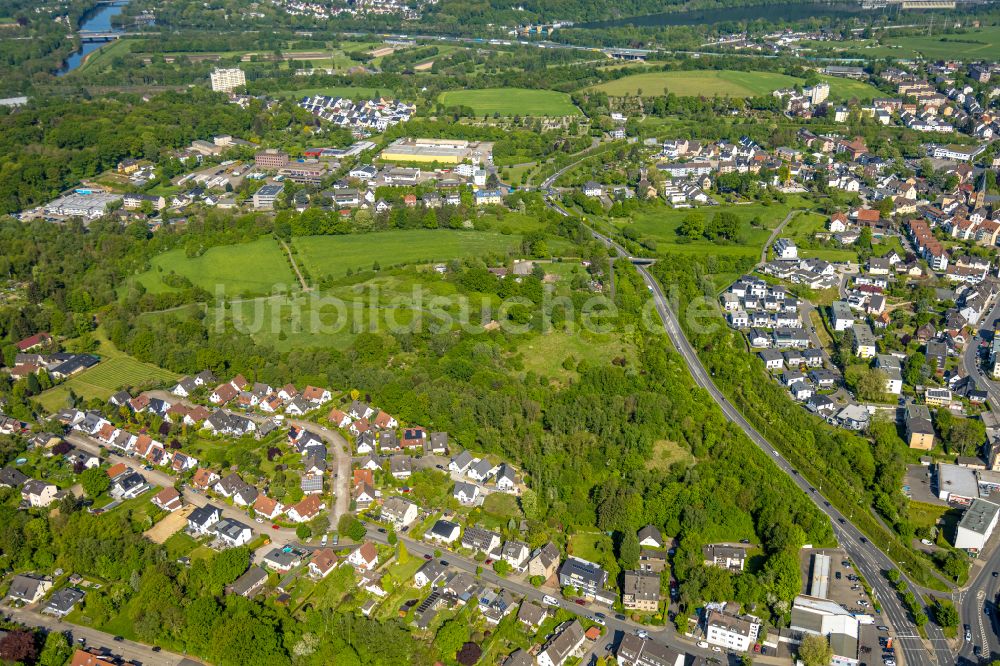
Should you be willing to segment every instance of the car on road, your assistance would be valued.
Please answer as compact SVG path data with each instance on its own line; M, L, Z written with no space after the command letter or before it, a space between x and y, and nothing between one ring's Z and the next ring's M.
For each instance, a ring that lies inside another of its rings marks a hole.
M846 520L843 518L839 518L838 521L841 524L846 524Z
M590 619L598 625L605 626L607 622L603 619L596 616L595 616Z
M280 528L280 526L276 524L272 524L271 528L274 530L279 530Z
M721 653L722 651L721 647L717 646L714 646L711 648L713 652Z
M707 649L709 647L707 642L705 641L698 641L696 646L703 649Z
M598 618L602 619L606 619L607 616L604 613L598 612L596 614L595 612L595 617Z
M154 646L150 649L152 649L152 652L156 653L160 652L162 648L159 646Z
M554 597L546 594L543 598L543 602L548 605L553 606L559 606L559 600Z
M972 634L971 629L969 625L965 625L965 629L964 634L966 643L967 642L971 642L972 638Z
M884 625L880 625L876 628L880 631L887 632L889 631L889 627Z
M113 639L113 641L118 642L123 642L124 640L125 639L121 636L114 636Z
M859 540L860 540L861 543L868 543L868 542L867 538L862 536Z
M616 614L615 617L615 619L621 621L625 621L626 619L626 617L622 614Z
M445 560L441 559L443 560L440 560L440 564L443 566L449 566L449 562Z
M996 577L1000 576L1000 572L994 571L992 573L992 577L996 578Z
M573 601L575 602L574 603L581 606L585 606L586 603L584 599L577 599Z
M327 544L329 535L325 533L323 534L321 541L321 545L325 547Z
M837 571L836 573L835 571L835 578L836 580L840 580L842 579L842 575L841 572Z
M824 505L829 508L831 506L830 502L826 501L824 501Z
M607 652L611 652L612 651L614 647L613 643L609 643L605 645L605 649Z
M635 631L635 635L640 638L645 639L649 638L649 635L647 631L642 629L639 629Z
M485 565L492 565L493 563L493 559L491 558L487 558L484 562Z
M377 530L378 533L385 534L387 533L387 530L384 528L379 527Z
M430 554L426 554L423 556L425 560L430 560L434 557Z
M444 469L444 466L440 464L438 464L434 466L438 469Z

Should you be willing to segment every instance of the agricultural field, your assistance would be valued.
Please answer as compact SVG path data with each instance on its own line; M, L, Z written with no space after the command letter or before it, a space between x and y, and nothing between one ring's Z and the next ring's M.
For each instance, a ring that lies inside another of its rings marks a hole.
M616 80L603 83L592 88L614 96L623 96L630 95L655 96L663 95L665 90L680 96L712 96L749 97L769 94L779 88L790 87L801 81L790 76L769 72L748 72L724 70L706 70L702 71L682 71L650 72L632 75Z
M48 411L53 412L64 407L70 390L86 399L96 398L105 400L122 387L156 383L169 383L178 379L178 375L153 365L141 362L129 356L120 353L116 357L104 359L98 365L71 378L59 385L41 394L36 400Z
M642 96L658 96L664 94L664 90L680 96L713 96L748 97L766 95L780 88L786 88L803 83L802 79L771 72L750 72L722 70L651 72L633 75L598 85L593 87L612 96L638 95L641 89ZM862 101L869 100L881 94L877 89L866 83L838 77L824 76L819 77L829 83L831 88L831 99L842 100L857 98Z
M151 293L162 293L173 290L160 279L171 271L190 280L194 285L205 289L214 294L220 285L228 296L269 294L278 285L291 286L297 284L284 252L274 239L267 237L247 243L210 248L198 257L187 257L184 249L171 250L153 258L151 269L133 278Z
M518 235L479 231L424 230L397 230L370 234L298 237L292 241L298 252L297 260L303 264L314 278L325 275L344 276L349 268L353 272L370 269L376 261L381 267L420 263L444 262L453 259L491 254L504 255L518 248L521 240Z
M502 115L559 116L580 115L580 110L573 105L568 94L554 91L511 88L448 91L439 95L439 101L446 106L467 106L472 108L477 115L498 114Z
M814 49L816 53L833 54L866 58L893 58L908 59L922 57L931 60L939 59L984 60L990 61L1000 59L1000 26L986 26L981 28L959 33L931 35L894 36L890 34L877 43L873 40L855 40L840 42L804 41L800 44L807 48Z

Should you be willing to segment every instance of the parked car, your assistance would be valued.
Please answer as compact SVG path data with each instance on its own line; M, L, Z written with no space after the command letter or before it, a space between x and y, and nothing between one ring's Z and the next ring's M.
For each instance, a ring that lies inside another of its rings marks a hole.
M698 647L703 649L707 649L709 647L707 642L705 641L698 641L697 644Z
M543 602L548 605L553 606L559 606L559 600L554 597L550 595L545 595L543 598Z

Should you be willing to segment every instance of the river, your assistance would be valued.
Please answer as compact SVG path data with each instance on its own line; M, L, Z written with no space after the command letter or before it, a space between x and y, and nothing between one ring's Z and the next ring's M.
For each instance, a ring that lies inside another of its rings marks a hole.
M660 13L579 24L575 27L587 29L601 29L626 26L656 27L661 26L678 26L753 21L759 19L792 21L825 16L840 16L865 12L870 15L871 11L862 9L859 3L784 3L775 4Z
M128 0L123 0L108 4L99 5L84 16L79 30L97 32L123 32L112 25L112 18L122 13L122 7L128 4ZM83 62L87 55L104 45L108 42L89 42L81 45L81 49L68 57L61 68L57 72L57 76L62 76L78 68Z

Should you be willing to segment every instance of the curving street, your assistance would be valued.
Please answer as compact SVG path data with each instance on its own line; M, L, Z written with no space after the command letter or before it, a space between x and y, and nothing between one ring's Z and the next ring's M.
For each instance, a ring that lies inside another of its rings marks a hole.
M955 663L955 659L943 634L937 626L930 623L925 626L928 636L926 644L883 574L886 570L897 568L895 564L851 523L850 519L825 500L820 491L809 485L802 477L737 410L714 384L682 330L676 316L670 309L660 286L645 266L635 260L620 244L590 228L593 237L612 249L620 256L633 262L653 295L657 312L670 340L682 357L696 383L710 394L728 419L739 427L830 519L840 543L872 588L886 616L896 630L897 643L907 663L912 666L936 663L940 666ZM919 597L923 591L907 580L910 590ZM563 209L555 206L563 215L567 214Z

